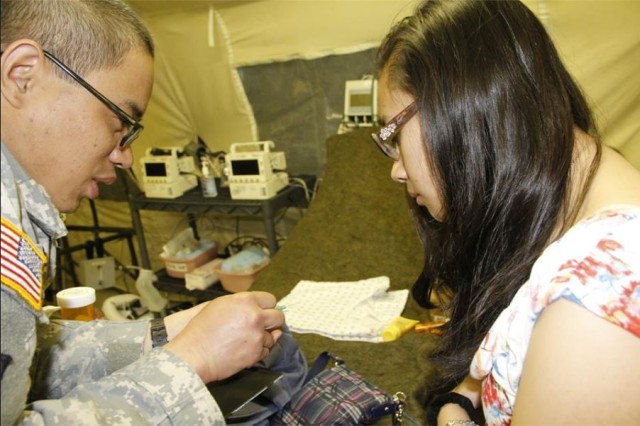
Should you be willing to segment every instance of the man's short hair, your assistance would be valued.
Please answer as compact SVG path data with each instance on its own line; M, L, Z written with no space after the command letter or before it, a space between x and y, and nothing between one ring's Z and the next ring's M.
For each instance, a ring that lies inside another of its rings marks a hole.
M1 41L3 50L10 43L24 38L36 41L46 50L52 53L81 75L85 75L90 71L117 66L129 51L135 48L143 48L153 57L154 47L152 38L144 23L124 1L118 0L2 0L1 17Z

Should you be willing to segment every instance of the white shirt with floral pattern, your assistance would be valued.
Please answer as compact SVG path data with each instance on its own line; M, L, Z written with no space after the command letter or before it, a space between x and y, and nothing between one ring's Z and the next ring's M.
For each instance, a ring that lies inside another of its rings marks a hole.
M617 206L603 210L589 218L579 222L561 238L549 246L535 263L529 279L516 294L510 305L502 312L484 339L472 362L470 370L472 377L483 381L482 392L482 403L487 425L505 425L510 424L524 362L535 323L545 307L560 299L570 300L602 318L625 329L636 336L640 336L640 206Z

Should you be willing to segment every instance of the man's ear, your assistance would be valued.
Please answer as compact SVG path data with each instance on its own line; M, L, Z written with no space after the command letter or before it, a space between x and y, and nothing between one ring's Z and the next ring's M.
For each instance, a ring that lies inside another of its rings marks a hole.
M12 43L3 51L2 58L0 81L2 96L14 107L19 108L25 100L25 96L29 94L35 83L44 71L44 67L45 57L38 43L26 39L17 41Z

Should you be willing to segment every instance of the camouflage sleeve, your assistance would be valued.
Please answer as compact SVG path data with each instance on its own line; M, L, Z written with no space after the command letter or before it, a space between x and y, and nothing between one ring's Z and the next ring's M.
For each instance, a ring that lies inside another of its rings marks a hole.
M204 384L192 369L178 357L163 349L157 349L142 357L143 342L148 326L148 320L115 322L109 321L80 322L72 321L52 321L50 325L41 327L38 332L38 350L36 355L33 385L29 399L32 403L25 419L25 424L75 424L79 418L86 424L132 424L161 423L197 424L201 423L224 424L221 412Z
M142 356L144 339L148 326L148 321L98 321L88 322L53 320L47 325L39 325L38 330L38 343L34 362L33 383L29 399L55 399L63 396L80 383L97 380L130 364Z
M97 381L80 384L61 399L36 401L28 408L32 410L25 418L23 424L75 424L82 418L82 424L141 424L202 424L225 425L222 413L204 384L189 366L167 350L158 348L126 367Z

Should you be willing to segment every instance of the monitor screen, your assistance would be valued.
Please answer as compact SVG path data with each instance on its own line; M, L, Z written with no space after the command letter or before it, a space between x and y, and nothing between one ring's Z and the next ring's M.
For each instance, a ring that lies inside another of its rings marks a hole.
M255 175L259 175L260 173L258 160L254 159L249 160L232 160L231 163L232 175L239 176Z
M372 102L371 101L371 93L362 94L364 93L350 93L350 107L371 107Z
M166 164L161 162L157 163L148 163L144 162L145 170L145 175L148 177L166 177L167 175Z

